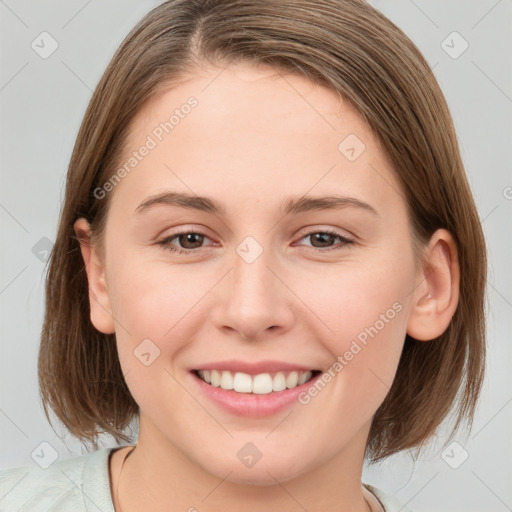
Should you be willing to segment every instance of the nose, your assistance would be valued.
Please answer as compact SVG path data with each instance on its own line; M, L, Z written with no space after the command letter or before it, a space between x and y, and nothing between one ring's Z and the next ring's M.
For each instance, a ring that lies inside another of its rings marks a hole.
M231 270L223 280L219 288L214 320L218 328L236 335L247 341L256 341L279 336L291 328L295 320L293 312L293 294L286 285L285 273L277 263L276 258L272 258L270 250L263 250L254 260L256 247L249 243L249 251L245 251L242 243L233 256Z

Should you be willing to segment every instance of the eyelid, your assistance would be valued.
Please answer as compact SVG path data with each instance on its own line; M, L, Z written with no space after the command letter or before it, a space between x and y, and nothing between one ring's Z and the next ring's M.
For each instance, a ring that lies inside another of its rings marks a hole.
M350 232L341 228L328 226L323 226L311 225L303 228L299 231L299 235L301 238L308 235L315 233L330 233L354 241L356 240L356 236Z
M310 225L300 229L297 235L296 234L297 240L309 235L316 233L328 233L348 239L355 242L357 237L349 231L334 227ZM195 225L184 225L177 228L177 231L164 236L163 239L183 234L192 233L200 234L213 240L213 237L206 233L207 228ZM161 237L155 237L156 240Z
M319 233L328 234L338 238L341 240L341 245L330 247L324 248L320 248L310 247L316 253L325 253L331 251L341 250L345 248L350 248L357 241L351 236L347 236L337 231L339 230L332 228L312 228L301 235L298 239L299 241L309 236Z
M159 236L154 239L158 240L167 239L167 238L174 237L179 235L191 233L195 233L200 234L213 240L213 237L207 233L210 231L202 226L198 225L181 225L173 228L169 228L165 230L166 234L169 230L169 234L163 236Z

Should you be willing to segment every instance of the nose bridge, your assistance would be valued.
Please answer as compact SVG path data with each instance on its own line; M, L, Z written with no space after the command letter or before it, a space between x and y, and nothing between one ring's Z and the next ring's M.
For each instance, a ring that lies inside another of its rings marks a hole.
M233 260L233 268L232 296L238 300L240 304L249 304L264 298L268 302L269 298L275 290L273 281L275 277L268 267L272 265L271 249L265 247L253 236L247 236L235 249L235 254Z
M247 236L235 249L232 261L232 271L231 278L227 280L228 290L225 290L220 321L223 326L228 326L238 331L239 335L244 338L255 338L271 327L283 326L290 322L291 315L286 306L286 299L283 295L282 284L271 269L274 265L271 250L266 248L254 236Z

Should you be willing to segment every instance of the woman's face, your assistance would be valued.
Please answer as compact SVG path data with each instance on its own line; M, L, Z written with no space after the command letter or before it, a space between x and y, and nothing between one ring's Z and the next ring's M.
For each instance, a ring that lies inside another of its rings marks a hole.
M265 484L288 480L343 457L361 461L372 417L391 387L406 334L410 307L421 285L415 270L406 205L389 163L361 115L334 93L297 75L281 74L274 69L247 64L205 70L148 102L133 121L128 150L118 168L125 168L113 180L105 237L105 279L109 297L101 306L112 314L121 365L131 392L141 410L139 444L156 454L178 452L189 462L219 477L238 482ZM305 380L308 370L325 373L298 387L294 372ZM202 376L213 380L212 384L204 383L193 370L209 370ZM234 383L239 391L221 389L216 378L220 377L224 388ZM171 194L188 196L173 201Z

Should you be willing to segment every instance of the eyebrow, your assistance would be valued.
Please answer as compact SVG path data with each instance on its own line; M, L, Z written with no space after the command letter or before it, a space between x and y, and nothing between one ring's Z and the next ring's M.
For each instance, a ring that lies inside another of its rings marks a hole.
M198 196L185 193L171 192L165 192L160 194L149 197L142 201L136 209L133 215L139 215L156 205L165 205L176 206L188 209L202 211L220 216L226 216L226 208L221 204L211 198ZM314 197L308 195L296 198L289 198L284 202L282 211L284 215L293 214L298 214L311 211L329 209L339 209L349 207L354 207L369 212L378 217L380 216L376 209L369 204L352 197L336 196Z

